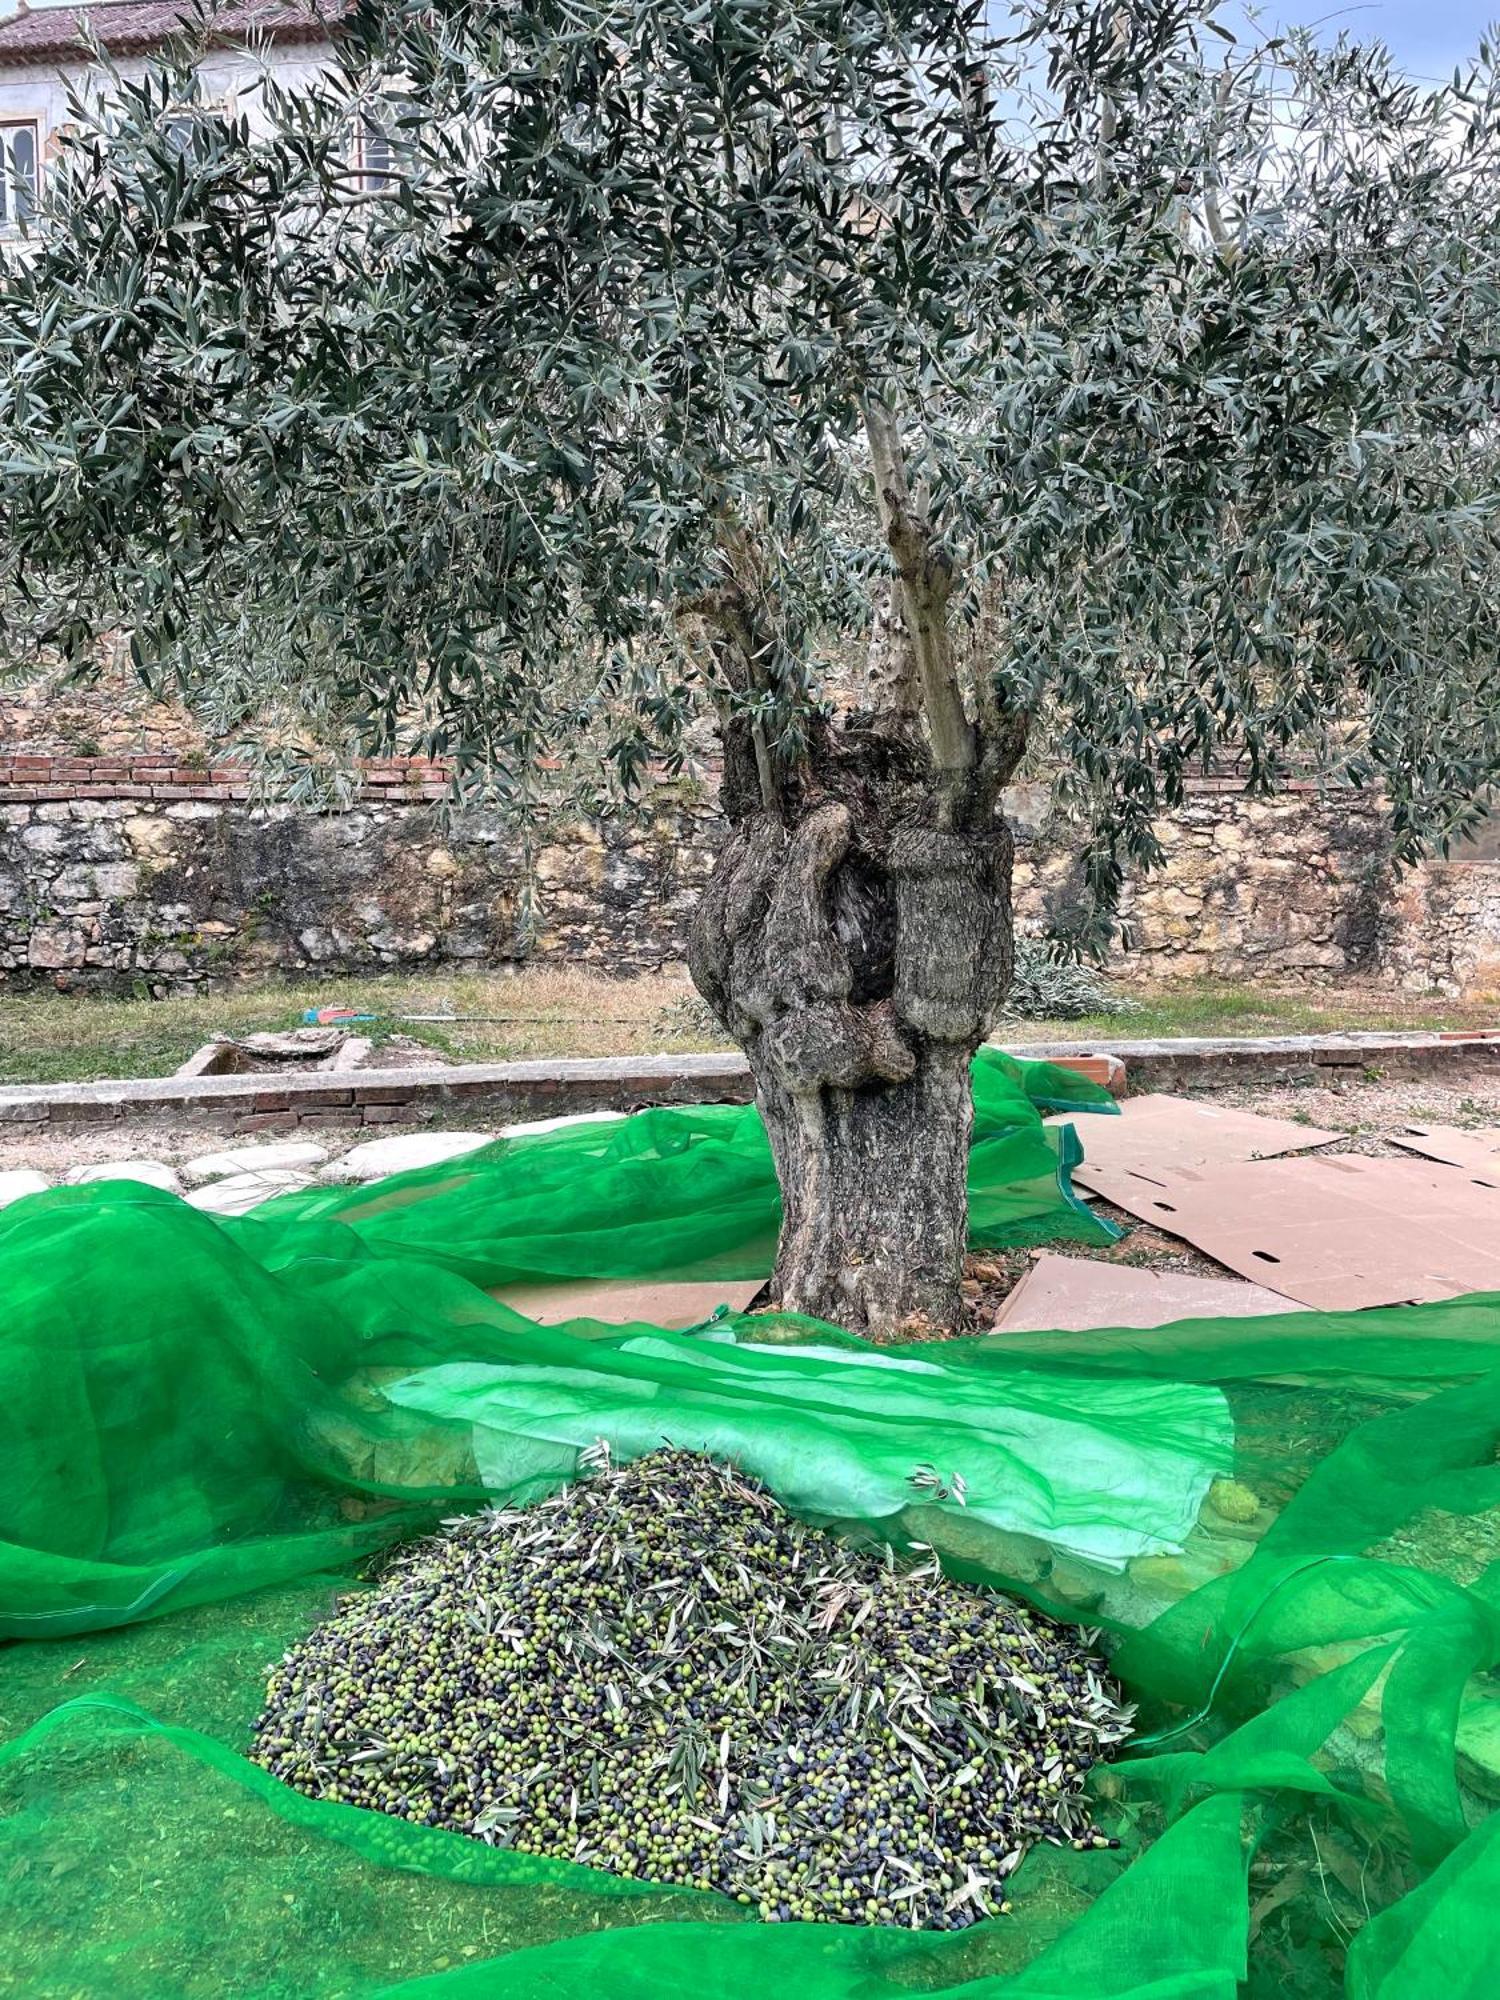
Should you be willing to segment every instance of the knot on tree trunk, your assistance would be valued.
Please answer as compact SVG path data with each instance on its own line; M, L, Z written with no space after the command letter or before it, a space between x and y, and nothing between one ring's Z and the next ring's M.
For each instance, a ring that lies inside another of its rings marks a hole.
M916 1055L902 1034L889 979L875 981L882 990L866 991L870 933L881 925L881 889L856 855L852 811L840 801L824 801L790 829L762 814L736 829L700 908L690 958L694 979L724 1025L793 1094L907 1081L915 1072ZM847 862L852 871L847 882L837 880Z
M860 1008L842 1004L812 1005L784 1015L768 1028L762 1044L762 1059L792 1095L807 1095L828 1086L851 1091L872 1083L903 1083L915 1074L918 1056L901 1033L892 1002L883 1001Z
M900 821L887 798L865 801L823 796L790 825L768 813L752 813L733 830L698 912L689 955L693 977L718 1018L757 1064L764 1063L795 1093L909 1081L924 1045L974 1047L992 1027L1012 970L1009 886L1013 854L1010 832L998 815L980 831L955 832Z
M894 1002L900 1020L935 1042L976 1045L991 1029L1013 972L1009 892L1014 844L1008 828L999 821L982 836L949 833L926 828L900 829L891 837L888 864L895 891L896 927Z

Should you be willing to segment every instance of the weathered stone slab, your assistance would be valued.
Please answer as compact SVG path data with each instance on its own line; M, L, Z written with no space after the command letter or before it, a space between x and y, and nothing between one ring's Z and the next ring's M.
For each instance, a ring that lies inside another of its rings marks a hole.
M194 1187L233 1176L252 1174L271 1174L304 1171L320 1167L328 1158L328 1149L310 1140L298 1140L234 1148L199 1156L185 1163L181 1170L183 1181Z
M181 1182L175 1170L162 1162L145 1159L126 1159L120 1161L96 1164L74 1168L65 1176L69 1185L78 1185L114 1181L132 1181L173 1193L180 1192Z
M186 1199L189 1205L207 1213L225 1216L243 1215L278 1196L303 1190L315 1184L309 1175L293 1172L244 1174L216 1181L188 1195Z
M46 1191L51 1184L45 1175L29 1169L0 1172L0 1209L28 1195Z
M338 1183L363 1183L453 1160L493 1143L495 1133L430 1132L415 1134L398 1134L360 1144L325 1169L323 1179Z

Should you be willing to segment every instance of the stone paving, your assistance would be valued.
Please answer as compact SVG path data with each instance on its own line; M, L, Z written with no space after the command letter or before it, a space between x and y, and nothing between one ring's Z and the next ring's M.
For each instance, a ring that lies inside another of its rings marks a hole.
M325 1184L357 1185L454 1159L501 1139L577 1124L618 1120L625 1114L608 1111L502 1124L487 1130L459 1131L438 1128L394 1134L361 1143L355 1130L324 1144L306 1140L265 1142L204 1151L202 1130L162 1124L152 1130L152 1155L121 1151L122 1135L81 1131L65 1138L50 1131L0 1140L0 1207L53 1186L130 1180L179 1194L193 1207L220 1215L240 1215L279 1195Z

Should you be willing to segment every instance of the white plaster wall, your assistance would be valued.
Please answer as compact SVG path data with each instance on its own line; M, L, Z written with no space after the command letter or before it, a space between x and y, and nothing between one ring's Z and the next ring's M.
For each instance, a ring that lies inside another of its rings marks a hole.
M199 65L205 101L222 104L233 113L244 113L253 128L264 123L257 115L260 79L269 71L286 88L312 81L325 66L331 52L329 44L301 43L281 51L273 46L263 58L232 50L216 51ZM40 128L42 161L48 157L54 135L67 120L67 88L59 63L51 62L24 68L0 68L0 121L35 119ZM103 96L111 84L105 73L82 61L68 66L68 77L90 97ZM120 75L135 80L151 67L150 58L120 59Z

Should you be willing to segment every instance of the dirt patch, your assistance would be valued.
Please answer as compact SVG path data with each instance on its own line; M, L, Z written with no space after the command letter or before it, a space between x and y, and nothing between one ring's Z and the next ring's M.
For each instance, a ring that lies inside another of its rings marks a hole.
M1349 1082L1268 1085L1244 1083L1196 1093L1217 1103L1341 1132L1344 1137L1323 1150L1376 1156L1401 1153L1388 1136L1410 1124L1441 1124L1463 1128L1500 1124L1500 1075L1478 1071L1451 1079L1396 1082L1352 1074Z

